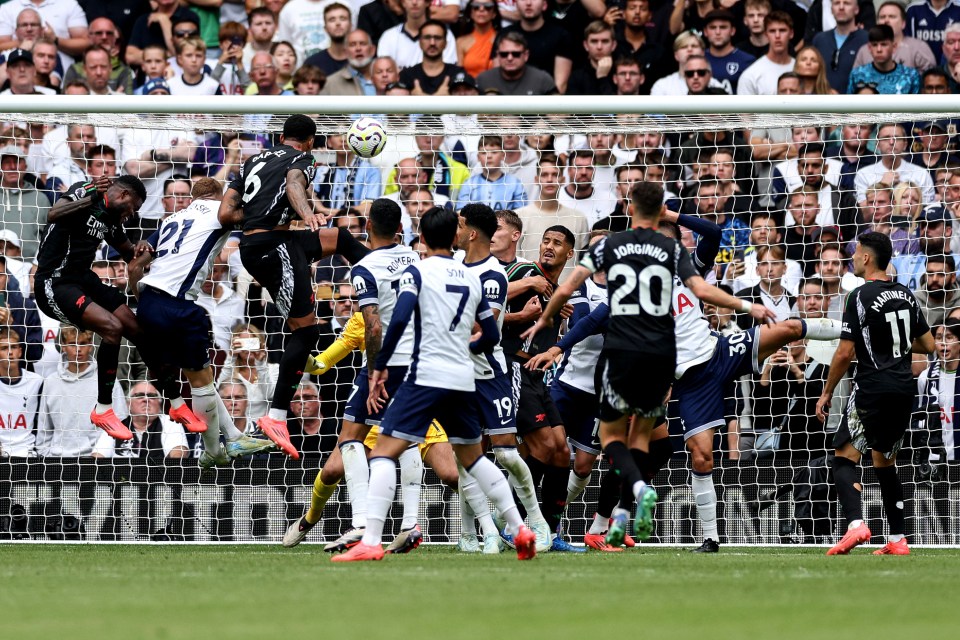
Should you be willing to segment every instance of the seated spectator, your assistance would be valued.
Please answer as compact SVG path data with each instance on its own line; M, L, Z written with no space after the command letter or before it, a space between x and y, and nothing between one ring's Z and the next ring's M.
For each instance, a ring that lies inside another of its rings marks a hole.
M855 93L856 86L865 84L874 86L879 94L914 94L920 91L920 77L917 71L896 61L893 56L895 46L892 27L881 24L871 28L868 35L870 52L873 59L871 63L854 68L850 74L846 93Z
M428 117L417 120L418 127L422 127L416 136L416 145L421 165L430 173L430 188L437 194L455 201L462 185L470 175L470 171L465 165L454 160L451 155L442 150L444 135L422 132L437 131L441 126L441 122L437 119Z
M198 36L185 38L179 41L176 46L176 61L182 71L180 75L170 78L167 82L171 95L222 95L221 86L217 80L205 74L203 70L205 65L206 55L206 45L202 39Z
M800 93L804 95L828 95L840 93L829 84L825 69L827 65L821 53L814 46L805 46L797 52L794 70L800 80Z
M148 45L143 49L142 58L141 71L144 77L144 82L134 90L134 94L139 95L149 95L149 93L144 91L144 87L153 80L159 80L165 82L168 71L168 64L165 45Z
M612 66L611 77L614 88L613 95L639 95L641 87L645 82L645 77L639 63L632 58L624 57L618 57Z
M595 152L591 149L574 149L567 155L567 183L560 192L558 200L563 205L576 210L585 216L589 227L593 226L597 221L610 215L616 207L617 201L614 184L600 185L596 179Z
M767 52L743 72L740 78L737 91L739 95L773 95L777 93L777 86L780 75L794 69L795 60L790 54L790 43L793 37L793 19L787 14L780 11L773 11L764 18L764 29L769 45Z
M314 187L322 209L329 214L344 207L357 207L363 211L374 200L382 195L381 173L367 160L353 153L346 145L344 135L327 135L327 150L334 153L334 162L332 166L318 167L315 177Z
M223 401L237 429L246 434L252 433L256 428L249 409L248 386L241 378L233 378L225 380L221 379L218 385L218 394Z
M517 178L521 183L526 193L530 194L536 181L537 167L539 156L537 152L524 146L519 133L513 133L522 126L518 119L508 116L501 118L502 128L505 133L501 137L503 143L504 159L503 167L505 172ZM608 157L601 162L606 163L610 156L610 144L609 139L604 150ZM464 147L472 146L472 140L467 139L459 146ZM612 139L612 135L604 134L607 138ZM479 138L475 143L479 144Z
M960 34L960 29L951 30L949 25L960 24L960 7L950 2L940 2L936 0L926 0L928 1L911 3L906 10L906 34L920 39L928 44L935 60L945 58L950 62L950 45L948 41L950 32Z
M231 350L232 328L238 318L244 317L246 302L233 288L229 276L229 254L222 250L214 262L209 276L202 284L196 303L207 311L212 326L214 346L223 352L227 352Z
M695 32L685 31L675 38L673 46L674 58L680 68L686 62L687 58L693 55L703 56L705 51L704 42ZM678 71L656 80L650 90L650 96L676 96L687 95L689 89L681 72ZM713 78L709 86L722 88L721 83Z
M30 457L35 455L36 429L43 379L40 375L23 369L23 343L19 333L14 329L0 322L0 458L9 457Z
M241 320L233 326L229 353L217 380L222 384L228 382L240 382L246 390L245 399L249 404L249 417L254 418L266 415L273 397L273 392L276 382L277 366L267 362L266 337L262 330ZM245 427L237 426L246 433ZM226 403L226 398L221 395Z
M775 202L782 204L784 194L792 192L802 186L806 186L817 194L820 211L815 219L818 226L830 226L836 224L846 225L854 223L856 205L851 196L837 187L840 180L841 164L838 160L826 158L823 144L818 141L800 142L796 159L787 160L776 165L773 174L772 189L775 195ZM784 223L788 226L793 223L789 219ZM797 130L803 128L794 128L795 138Z
M423 167L421 158L404 158L397 164L395 169L390 175L386 194L382 197L390 199L402 204L403 200L409 201L415 191L424 190L430 192L430 172ZM412 219L405 209L402 213L402 225L405 243L409 243L415 236ZM432 192L430 200L430 206L446 207L450 201L448 197Z
M39 234L46 224L50 203L46 195L37 190L31 181L27 180L25 155L19 147L11 144L0 148L0 204L0 221L4 230L9 230L16 234L22 245L23 256L31 261L36 256L40 241Z
M288 429L291 441L297 450L305 454L329 454L337 445L339 421L336 417L327 417L321 414L321 401L319 387L311 382L302 382L295 392L290 407L290 416L288 420Z
M63 83L61 78L60 63L57 46L52 41L44 37L37 40L32 51L35 65L37 86L57 91Z
M868 34L860 25L858 20L859 6L855 0L831 0L829 4L836 27L814 34L810 43L821 55L821 71L825 72L829 85L836 93L846 93L849 85L850 74L855 67L863 65L865 62L855 62L859 51L867 46ZM828 69L824 69L823 60L831 61Z
M815 189L802 184L789 193L785 201L787 223L784 241L786 258L797 261L805 271L816 259L819 248L818 243L819 237L817 233L819 226L818 217L822 215L822 210L819 203L818 193ZM833 225L832 218L823 224L826 226Z
M951 93L951 86L952 78L942 67L934 67L925 71L921 76L921 85L920 94L933 95L945 95Z
M750 227L749 246L744 250L742 259L737 259L729 263L724 271L722 283L728 285L734 292L756 286L761 279L757 274L758 252L761 247L780 244L782 237L771 212L762 211L755 214L751 220ZM792 246L788 240L785 244L785 272L782 280L785 288L791 291L796 290L803 275L803 265L791 256Z
M918 166L927 168L930 172L932 178L934 178L937 170L943 168L960 166L960 158L949 149L951 120L934 120L934 121L918 123L914 130L917 134L916 139L920 148L908 158L911 163Z
M590 23L584 31L583 46L587 54L587 61L572 70L565 94L570 95L609 95L613 93L615 88L612 80L613 62L613 55L617 45L613 28L599 19Z
M888 25L893 29L895 47L893 56L895 61L922 73L931 68L936 67L937 61L931 48L927 43L915 37L906 36L904 32L909 22L905 5L898 0L890 0L880 4L877 13L877 24ZM853 66L865 65L873 61L872 55L868 44L863 44L858 51Z
M79 182L86 181L89 174L87 164L87 153L97 144L96 133L94 125L69 124L67 128L67 146L68 154L54 159L52 166L47 175L46 188L57 199L69 186Z
M37 72L32 52L21 49L15 49L7 55L6 71L8 78L8 88L0 92L0 95L54 95L56 91L38 85Z
M443 55L449 35L445 24L435 20L428 20L420 26L419 37L419 44L422 54L422 61L400 70L399 77L400 81L411 88L411 95L449 95L451 78L464 71L463 67L444 61Z
M284 89L278 82L278 72L275 60L272 55L264 53L258 53L254 55L250 71L251 84L247 90L247 94L269 95L273 96L280 95L292 95L294 92Z
M540 157L536 181L537 198L527 205L514 210L523 224L524 234L520 244L518 254L521 260L535 261L539 259L539 243L536 239L541 238L547 229L560 224L570 230L576 238L575 248L586 247L590 229L586 216L581 212L559 202L558 197L562 182L562 169L554 155L545 155Z
M855 187L855 176L860 169L876 162L876 158L869 149L868 144L872 136L872 127L867 124L849 124L839 127L840 137L839 144L827 150L828 157L835 158L841 162L840 178L838 186L844 191L853 191Z
M127 65L138 66L142 64L143 50L149 45L161 45L165 47L167 56L175 56L175 45L178 40L187 37L199 36L199 18L196 13L189 9L181 7L179 0L156 0L152 12L141 16L137 19L129 36L125 57Z
M148 381L141 381L131 384L128 396L128 404L130 415L121 422L129 428L134 438L126 441L118 441L102 431L93 449L92 458L135 458L155 460L159 458L178 459L189 457L188 443L183 427L169 418L162 410L162 399L158 390Z
M60 325L56 344L61 357L57 371L45 377L40 405L36 444L38 455L45 457L85 457L91 455L102 431L90 422L89 415L97 400L97 365L93 358L93 333L67 325ZM113 409L121 419L128 417L121 386L117 384L113 389Z
M360 29L351 32L347 38L347 64L339 71L328 77L327 82L320 94L325 95L375 95L377 91L373 81L372 72L372 67L375 61L376 48L372 43L368 34Z
M326 84L326 75L319 68L306 64L296 70L291 81L295 95L308 95L315 96L320 94Z
M129 94L133 93L135 75L132 69L124 63L120 55L120 34L112 21L104 16L90 22L89 33L93 46L102 48L108 53L110 69L108 84L110 92L120 94ZM64 77L64 85L78 79L83 80L88 80L86 68L86 50L82 62L78 62L69 67Z
M560 12L566 13L570 11L557 5L551 15L547 0L516 0L517 21L504 27L497 36L493 44L493 51L499 51L499 45L505 35L511 32L522 35L529 54L527 64L551 76L559 93L565 93L573 65L574 58L583 58L571 51L572 33L576 39L586 26L586 21L569 30L556 19ZM574 3L574 10L581 8L578 3ZM506 5L500 4L501 15Z
M260 6L251 10L248 16L248 34L249 38L243 49L242 66L247 70L251 66L254 54L259 53L270 53L271 47L275 39L277 31L277 25L276 14L267 7Z
M217 63L210 74L211 78L220 83L220 94L233 95L243 95L250 82L250 78L242 63L243 46L247 39L247 29L241 24L237 22L226 22L220 26L219 35L220 53Z
M704 18L704 36L709 46L705 52L705 56L711 66L714 78L720 82L725 93L730 94L735 94L740 76L756 59L754 55L741 51L733 45L732 40L736 30L735 25L736 18L732 13L724 9L710 11Z
M902 181L912 181L919 185L923 192L923 200L925 204L934 201L935 191L932 179L928 170L904 160L906 150L909 144L904 126L897 123L884 123L879 126L877 134L877 147L878 161L857 171L854 180L858 204L864 200L867 187L881 181L889 185Z
M687 95L728 95L724 88L708 86L713 78L713 73L709 62L704 56L696 55L690 55L681 66L681 69L687 89Z
M326 13L325 8L331 2L322 0L288 0L279 11L278 18L278 25L275 40L289 42L294 47L298 59L304 60L329 46L329 38L324 26Z
M481 93L495 93L501 95L547 95L559 92L553 80L548 73L527 64L529 52L525 38L521 33L515 31L506 32L498 39L497 54L500 63L498 67L481 73L476 80Z
M790 317L796 301L792 293L783 286L782 279L785 272L785 256L783 247L776 245L760 247L757 251L757 273L759 277L759 283L753 287L736 292L737 297L757 304L761 304L774 311L777 317L777 321L783 321ZM747 314L738 314L737 321L741 329L746 330L754 326L756 321Z
M110 85L111 69L110 57L108 51L101 47L93 45L83 53L82 65L86 83L92 95L121 95L125 92L122 88L117 90L112 89Z
M904 181L894 186L892 190L892 214L890 219L893 229L890 235L893 248L893 256L895 257L903 253L914 254L920 252L918 237L918 223L923 207L921 190L915 183Z
M404 19L404 9L397 0L373 0L360 7L357 13L357 27L369 34L373 41L378 41L384 32L390 28L402 23Z
M733 150L735 165L737 169L740 192L748 194L754 192L754 178L750 148L740 131L706 129L694 133L680 143L679 162L682 168L681 181L697 180L696 171L708 172L712 169L711 158L719 148ZM727 202L731 206L728 210L733 211L734 202Z
M379 39L377 46L377 55L381 57L389 57L396 61L398 68L402 70L420 63L423 59L423 52L418 42L419 30L429 18L429 2L425 0L400 0L405 13L405 19L403 23L386 30ZM454 37L447 33L441 55L442 61L453 65L457 63L457 56Z
M19 284L19 290L25 298L31 298L31 277L32 263L23 260L21 252L21 242L17 234L8 229L1 229L0 234L0 260L5 261L6 273Z
M486 204L495 210L506 209L517 209L526 205L527 196L520 181L503 170L503 161L504 157L502 137L488 135L481 138L478 153L479 173L473 175L462 184L455 203L458 210L467 204L474 203Z
M53 39L60 50L67 56L79 56L91 43L89 36L87 18L83 11L75 0L68 0L55 3L32 3L19 2L7 3L0 8L0 51L21 46L14 32L26 5L33 11L28 20L36 21L48 36ZM68 59L67 63L72 63L73 59Z
M338 2L327 5L324 9L323 28L329 40L329 46L307 57L303 64L317 67L327 76L334 74L346 65L348 57L346 43L347 37L352 27L351 12L348 7Z
M616 191L618 198L616 206L608 216L601 218L591 226L591 230L605 230L613 232L623 231L629 229L631 224L630 207L630 193L636 184L643 181L654 182L662 182L652 174L655 167L649 166L645 167L639 164L620 164L615 170ZM571 224L559 223L564 224L580 237L578 233ZM648 170L651 174L649 178L644 175ZM577 246L581 246L579 242Z
M493 43L502 23L498 3L493 0L470 0L467 6L463 31L464 35L457 38L455 43L459 65L463 67L467 73L474 77L493 67Z
M270 51L277 69L277 84L281 86L285 91L293 91L292 81L293 75L298 66L298 56L296 51L290 43L285 41L278 41L272 45ZM246 93L249 95L257 92L253 86L248 86Z
M943 255L937 256L929 255L926 262L924 278L919 288L914 291L915 296L930 326L935 326L943 323L948 311L960 305L960 291L957 287L957 278L956 273L957 265L952 255Z

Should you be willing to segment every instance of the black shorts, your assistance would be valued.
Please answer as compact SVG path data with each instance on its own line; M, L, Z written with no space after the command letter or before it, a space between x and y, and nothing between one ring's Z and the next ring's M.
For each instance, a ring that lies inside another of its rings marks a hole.
M517 408L516 418L518 436L523 436L539 429L546 427L563 426L563 421L543 379L543 372L533 372L523 367L521 362L510 359L511 373L511 382L514 404Z
M300 318L316 313L316 308L311 265L323 256L322 246L318 232L303 230L299 231L271 231L243 236L239 249L242 264L261 286L267 290L284 318Z
M909 427L913 408L914 394L878 393L867 393L855 386L848 400L845 413L834 437L834 448L840 448L848 442L862 455L871 450L881 453L886 459L892 459L901 447L906 432Z
M34 292L37 305L44 314L61 322L85 329L81 319L87 307L94 303L111 313L126 303L126 295L116 287L104 284L94 272L88 271L78 275L56 278L36 279Z
M140 350L144 352L149 361L159 364L167 364L193 371L199 371L210 365L209 350L212 345L211 335L212 327L207 311L192 301L178 298L146 285L140 295L137 313L139 323L145 334Z
M673 382L676 363L675 354L650 354L619 351L607 351L602 375L600 417L603 422L613 422L625 415L636 415L642 417L659 417L665 414L665 400Z

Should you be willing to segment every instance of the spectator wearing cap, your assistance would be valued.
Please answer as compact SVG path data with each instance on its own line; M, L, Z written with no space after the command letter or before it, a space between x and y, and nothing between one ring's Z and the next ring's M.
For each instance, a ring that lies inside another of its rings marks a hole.
M493 67L493 58L492 54L494 41L501 24L501 18L498 3L494 0L469 0L466 10L466 23L463 31L464 35L458 37L455 44L459 63L470 74L475 76Z
M855 63L859 51L867 45L868 33L858 26L859 5L853 0L831 0L830 6L836 25L833 29L815 34L811 43L820 53L826 63L826 73L828 82L833 89L840 93L846 92L849 85L850 74L855 67L864 63Z
M522 35L524 46L528 52L527 64L550 75L560 93L566 92L568 81L572 71L574 55L571 51L571 33L580 33L580 25L569 31L555 19L548 17L548 2L544 0L517 0L516 4L519 20L515 23L502 29L493 44L494 55L497 55L501 41L509 33ZM486 93L485 85L478 78L482 93ZM561 11L561 7L557 6L557 12ZM501 95L507 93L500 90Z
M736 94L739 78L748 67L756 61L756 57L738 49L733 45L732 40L735 30L735 16L729 11L723 9L710 11L705 17L704 37L709 45L704 55L710 64L713 71L713 77L719 81L727 93Z
M529 54L525 37L516 31L511 31L503 34L499 40L497 48L499 67L483 72L477 79L478 89L485 94L492 90L502 95L546 95L558 93L557 87L549 74L528 64Z
M575 67L571 74L566 91L570 95L611 95L616 90L612 80L614 54L617 44L614 34L614 29L602 21L598 20L590 23L584 31L583 46L587 54L587 58L585 62Z
M889 25L893 29L895 46L894 60L914 69L921 73L937 65L937 61L931 48L925 41L904 34L908 22L906 6L898 0L889 0L879 5L877 12L877 24ZM859 66L870 63L873 59L868 45L864 44L860 48L854 61L854 66ZM945 6L951 6L948 1Z
M74 60L69 56L79 56L91 43L89 38L87 18L76 0L45 0L39 4L32 0L11 0L0 7L0 50L21 46L15 34L20 15L26 8L35 11L45 36L53 40L61 52L68 56L64 63L69 64Z
M151 4L156 6L151 13L140 16L135 23L128 42L125 56L127 64L137 67L143 63L143 49L149 45L164 45L168 56L175 55L176 42L184 38L200 35L199 26L199 18L194 11L179 6L179 0L156 0Z
M937 170L942 168L960 166L960 158L947 149L951 137L950 130L956 133L956 125L947 120L936 120L918 123L915 128L916 138L920 148L908 158L911 163L929 170L931 178L935 178Z
M351 31L347 38L347 48L348 56L347 65L337 72L327 78L326 84L320 95L348 95L353 96L376 95L377 91L372 78L372 66L375 61L376 47L372 44L369 34L359 29Z
M135 74L131 68L124 63L119 54L119 33L113 22L104 16L90 22L90 36L93 44L91 46L99 47L108 53L109 65L108 87L111 92L118 93L133 94ZM77 80L88 80L87 63L89 48L84 53L82 61L75 63L69 67L64 77L64 84Z
M170 88L166 81L162 78L153 78L143 85L142 90L142 95L171 95Z
M346 66L348 57L346 41L352 26L350 9L346 6L337 2L326 6L324 10L324 22L323 27L329 39L329 46L307 57L304 64L317 67L328 77Z
M773 11L764 18L764 28L769 44L768 52L751 65L740 77L738 88L738 95L773 95L777 93L777 86L780 75L789 71L793 71L795 60L790 54L790 43L794 33L792 17L780 11Z
M450 82L452 77L465 71L462 67L444 61L444 53L449 35L446 26L441 22L434 20L427 20L419 29L419 45L422 52L422 62L402 69L399 75L400 81L411 88L411 95L450 95Z
M876 25L868 31L868 45L874 60L870 63L854 68L850 74L846 92L852 94L858 85L874 85L878 94L917 94L920 89L920 77L917 71L896 61L893 56L895 44L893 30L889 25Z
M919 234L918 239L920 252L915 254L904 253L894 257L891 262L896 272L897 281L914 291L919 287L926 271L926 262L932 257L947 254L952 256L956 264L960 264L960 255L950 246L953 236L953 217L943 205L937 203L925 206L921 212L918 227Z
M1 227L16 234L21 242L23 255L31 260L36 256L39 245L39 232L46 224L50 202L44 194L37 190L32 182L26 179L26 156L20 148L14 145L8 145L0 148L0 217Z
M383 33L377 45L377 56L388 56L393 58L400 70L419 64L423 61L423 51L419 42L419 35L420 29L429 19L428 0L400 0L405 12L405 19L403 23L389 29ZM451 34L446 32L440 58L446 63L457 64L455 41Z
M15 49L6 55L6 70L9 83L9 87L0 93L0 95L35 95L39 94L54 95L57 91L37 85L37 73L32 53L23 49Z
M24 346L23 358L29 363L35 362L43 355L43 332L39 313L33 299L24 295L20 284L7 265L7 258L0 255L0 325L13 329L22 338Z
M933 181L928 170L904 159L909 142L904 126L898 123L882 123L877 130L877 146L878 162L864 167L857 171L854 179L857 201L862 202L865 197L867 187L881 181L891 186L901 181L910 181L919 185L923 191L923 201L928 204L934 200L935 192Z

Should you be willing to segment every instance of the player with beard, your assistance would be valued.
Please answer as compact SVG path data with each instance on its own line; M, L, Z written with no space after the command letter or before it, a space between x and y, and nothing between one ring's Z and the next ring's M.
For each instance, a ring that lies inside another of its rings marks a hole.
M525 369L523 365L533 356L555 344L558 332L557 327L545 332L535 340L524 340L520 336L536 321L554 289L566 263L573 256L575 239L571 231L562 225L550 226L543 234L538 263L524 262L517 259L517 246L522 233L522 223L514 211L498 211L498 226L491 245L491 252L506 270L508 281L508 298L501 343L512 378L513 400L516 407L517 431L535 487L541 485L541 511L553 534L552 551L581 552L586 551L571 545L558 535L561 518L566 505L567 483L570 464L570 454L562 419L549 393L542 374ZM568 305L562 313L567 318L572 310Z

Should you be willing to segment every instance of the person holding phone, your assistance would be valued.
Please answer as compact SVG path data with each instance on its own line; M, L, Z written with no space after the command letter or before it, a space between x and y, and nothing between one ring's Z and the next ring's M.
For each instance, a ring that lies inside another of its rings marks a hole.
M220 90L223 95L243 95L250 82L250 78L242 63L243 53L243 48L246 43L248 34L247 29L241 24L237 22L226 22L220 26L219 39L221 52L216 65L211 73L211 77L220 83Z

